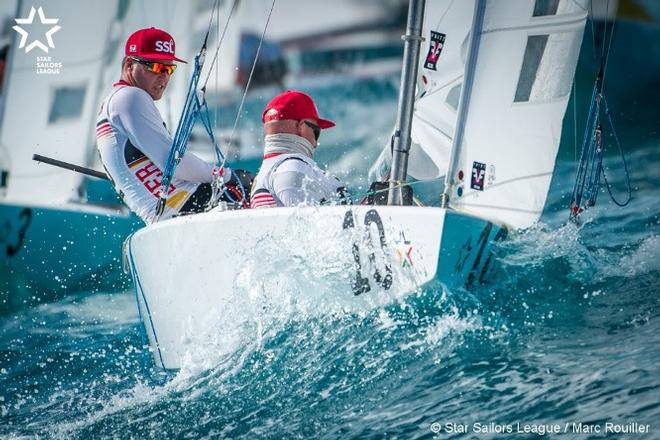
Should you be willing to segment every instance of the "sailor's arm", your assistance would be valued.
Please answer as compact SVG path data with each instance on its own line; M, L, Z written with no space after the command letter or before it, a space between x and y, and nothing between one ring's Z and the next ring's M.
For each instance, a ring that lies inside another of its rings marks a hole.
M163 124L162 119L152 100L146 92L134 87L126 87L114 96L110 104L110 114L118 117L131 143L154 162L161 170L165 169L170 148L173 140ZM195 182L211 182L213 177L213 165L204 161L191 153L186 153L176 167L175 176L179 179ZM231 172L227 169L223 176L227 181L231 176Z

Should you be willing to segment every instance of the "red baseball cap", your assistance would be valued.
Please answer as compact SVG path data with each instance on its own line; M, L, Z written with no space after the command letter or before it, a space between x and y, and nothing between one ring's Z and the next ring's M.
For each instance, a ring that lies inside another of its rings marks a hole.
M316 119L320 128L324 129L334 127L335 123L329 120L323 119L319 117L317 109L311 97L304 93L297 91L287 91L278 95L269 102L262 115L262 120L264 123L276 120L289 120Z
M170 34L154 27L137 30L127 39L125 47L125 55L139 57L147 60L162 61L176 61L186 63L187 62L175 56L175 42Z

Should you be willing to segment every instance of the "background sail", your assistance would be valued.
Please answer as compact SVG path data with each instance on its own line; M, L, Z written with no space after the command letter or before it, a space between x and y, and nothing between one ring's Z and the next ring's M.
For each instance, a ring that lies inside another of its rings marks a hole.
M563 118L569 98L587 14L587 1L560 0L552 2L537 0L484 1L484 23L479 35L479 47L467 112L464 135L458 146L458 161L450 176L450 206L458 210L494 220L516 228L527 227L537 221L543 209L550 184L560 140Z
M32 154L37 153L73 163L101 168L95 141L94 123L102 100L120 76L126 38L137 29L153 26L167 30L175 37L177 54L190 63L179 65L178 71L172 76L167 95L156 103L170 131L176 128L186 93L195 55L199 49L203 37L191 31L191 23L206 32L209 16L204 9L196 14L196 2L176 2L166 5L158 0L87 2L74 10L67 0L50 1L43 11L47 18L59 18L62 27L54 36L55 48L48 54L54 61L62 63L60 74L36 76L35 61L37 56L48 56L36 48L28 54L19 49L12 50L4 115L0 135L10 169L9 182L6 194L7 200L51 204L84 200L83 178L80 174L31 161ZM24 5L20 17L26 17L30 10L30 5Z
M51 203L63 202L79 198L78 191L82 178L79 174L34 162L31 158L34 152L73 163L86 164L88 157L88 145L96 112L101 69L108 69L108 41L117 12L117 2L81 2L74 10L68 0L53 0L43 8L45 18L58 18L61 29L53 35L54 45L47 54L36 47L28 53L18 47L17 39L10 52L9 69L6 75L3 117L0 134L0 141L6 149L10 170L6 195L7 200ZM53 62L62 63L59 74L36 75L37 56L52 57ZM28 17L32 4L23 1L19 18ZM79 17L90 17L86 21ZM111 66L118 71L119 66Z

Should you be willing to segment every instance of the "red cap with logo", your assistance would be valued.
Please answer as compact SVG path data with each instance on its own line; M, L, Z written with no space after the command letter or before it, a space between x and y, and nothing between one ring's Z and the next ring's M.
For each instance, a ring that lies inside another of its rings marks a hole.
M335 123L329 120L320 118L314 102L310 96L304 93L297 91L287 91L278 95L269 102L262 115L262 120L264 123L277 120L293 120L316 119L320 128L324 129L334 127Z
M148 60L157 61L176 61L186 63L187 62L175 56L175 42L170 34L157 28L152 27L138 30L131 35L126 42L125 51L125 56L133 56Z

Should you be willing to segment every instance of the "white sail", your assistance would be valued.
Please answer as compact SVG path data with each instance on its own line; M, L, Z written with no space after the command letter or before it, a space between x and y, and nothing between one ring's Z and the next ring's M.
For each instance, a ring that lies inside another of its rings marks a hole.
M515 228L524 228L536 222L542 213L553 172L561 134L562 122L569 98L587 14L587 1L562 0L554 2L523 0L505 2L477 0L476 12L484 17L481 28L475 30L474 66L467 65L465 95L461 97L463 120L459 118L455 132L456 163L450 165L450 206L457 210L487 218Z
M448 0L426 2L422 35L424 39L421 45L417 83L418 92L415 101L411 137L411 146L408 163L408 176L418 180L429 180L439 178L445 174L451 147L466 59L475 0L452 1ZM389 142L370 171L370 180L383 180L389 177L391 162L391 150ZM427 65L427 58L433 55L436 50L434 61ZM432 39L431 35L438 35L442 41ZM434 46L441 41L442 47Z
M117 2L82 2L72 9L70 2L65 0L52 0L43 7L43 14L47 20L56 18L61 29L53 34L54 47L47 54L35 47L28 53L18 47L18 39L11 53L9 77L5 83L4 109L0 137L11 166L6 194L7 200L37 203L58 203L78 198L78 190L82 175L33 162L32 155L36 153L79 164L87 163L91 128L96 112L100 70L108 68L105 54L107 39L116 16ZM59 74L37 74L37 56L50 56L53 62L62 63ZM19 12L22 19L29 16L32 5L25 1ZM86 21L79 17L90 17ZM39 20L38 13L33 20Z
M411 152L409 162L409 175L419 180L428 180L440 177L445 174L452 142L468 47L474 5L474 1L449 1L427 2L423 31L424 40L421 47L419 60L418 91L413 118Z

